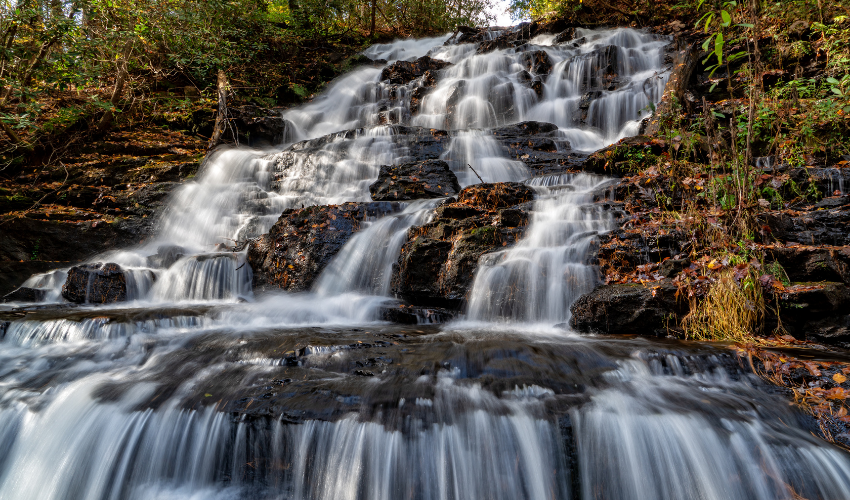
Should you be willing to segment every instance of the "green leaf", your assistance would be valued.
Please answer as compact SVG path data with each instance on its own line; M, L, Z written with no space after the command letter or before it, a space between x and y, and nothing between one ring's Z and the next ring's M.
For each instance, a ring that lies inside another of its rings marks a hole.
M723 51L724 45L724 41L722 32L718 32L715 38L715 53L718 60L718 64L722 64Z
M708 33L708 29L710 24L714 17L714 15L713 13L709 15L706 20L705 25L704 31L707 33Z
M835 85L839 85L840 83L840 81L832 77L825 78L827 82L832 84Z
M722 10L721 13L722 21L722 26L727 27L731 25L731 16L726 10Z
M714 111L712 111L712 114L717 118L726 118L724 114Z
M702 49L705 51L708 51L709 46L714 35L712 35L706 39L703 43L702 45Z
M833 87L832 86L831 90L833 93L839 96L843 96L844 95L842 91L839 88Z
M740 23L735 26L737 26L746 28L750 28L751 29L755 27L754 24L746 23Z

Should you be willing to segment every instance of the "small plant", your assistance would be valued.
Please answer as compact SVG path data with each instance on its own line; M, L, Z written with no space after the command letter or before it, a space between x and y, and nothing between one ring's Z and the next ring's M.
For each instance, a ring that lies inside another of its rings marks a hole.
M737 280L733 271L724 271L710 287L705 297L700 302L695 298L691 300L691 311L683 320L682 325L687 338L699 340L724 341L722 340L750 343L755 341L754 336L762 329L765 313L765 303L762 289L754 270L751 269L743 278Z

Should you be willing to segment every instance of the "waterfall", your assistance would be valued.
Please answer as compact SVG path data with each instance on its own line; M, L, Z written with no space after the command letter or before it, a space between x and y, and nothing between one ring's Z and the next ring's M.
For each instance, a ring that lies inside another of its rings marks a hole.
M471 320L501 320L562 323L569 321L569 307L580 296L591 291L598 282L598 270L587 261L596 235L613 229L612 217L593 199L606 187L612 184L610 180L586 174L537 177L528 183L538 189L538 199L535 203L526 235L515 247L486 255L480 264L469 299L468 315Z
M175 191L150 243L98 256L91 262L113 262L124 268L129 301L105 306L64 304L60 294L68 269L33 276L26 285L47 290L46 304L0 306L0 500L336 499L605 499L665 498L738 499L850 498L850 455L814 436L811 421L747 370L727 347L646 339L581 337L552 325L568 321L570 304L600 280L590 261L597 235L614 229L605 202L612 180L584 173L534 176L534 168L510 156L492 129L528 120L551 122L557 152L589 152L634 134L665 86L668 38L632 29L576 30L576 39L556 44L551 34L508 48L480 54L478 43L452 44L449 36L373 45L363 53L381 65L353 69L309 103L282 112L288 142L267 150L223 149L207 157L197 177ZM469 297L465 321L452 325L394 325L375 320L389 299L392 270L411 231L430 221L441 199L406 201L402 212L366 219L321 273L310 292L253 294L245 241L268 232L284 209L370 200L369 188L383 167L424 158L445 160L463 187L483 182L523 181L537 192L524 236L513 246L482 256ZM438 69L399 84L381 78L385 67L428 55ZM504 34L490 29L489 41Z

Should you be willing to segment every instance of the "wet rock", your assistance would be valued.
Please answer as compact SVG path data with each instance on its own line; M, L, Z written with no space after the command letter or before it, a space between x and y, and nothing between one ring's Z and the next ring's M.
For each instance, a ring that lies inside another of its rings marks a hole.
M553 41L554 44L559 44L567 42L576 39L576 33L575 28L569 28L561 32L556 35Z
M286 150L268 157L274 164L272 188L278 190L282 181L290 177L290 169L297 168L298 177L305 176L305 172L314 171L316 175L324 175L331 163L349 159L349 146L363 136L363 130L355 129L340 132L321 137L292 144ZM407 162L418 162L426 160L438 160L450 143L449 133L443 130L397 125L389 126L394 137L394 142L405 155L400 161Z
M405 84L423 75L427 71L437 71L449 65L450 63L424 56L414 61L397 61L385 68L381 74L381 80L387 81L392 84Z
M394 166L382 166L377 181L370 186L370 191L373 201L398 201L441 197L450 196L458 193L460 188L455 175L444 161L438 160L427 160L420 162L410 163Z
M5 337L7 330L11 323L10 321L0 321L0 341L3 341Z
M520 58L520 63L524 65L527 70L536 75L549 75L553 65L551 59L545 51L539 50L534 51L524 52Z
M35 288L19 287L19 288L3 296L3 302L38 302L43 301L47 293L47 290Z
M418 113L422 100L426 94L436 86L437 80L435 71L428 70L423 75L419 83L411 92L409 106L410 114L414 115Z
M330 206L314 206L301 209L289 209L284 212L268 233L250 242L248 246L248 261L253 271L255 289L283 289L289 291L302 291L309 290L314 281L342 247L361 226L362 221L367 218L375 218L400 211L402 204L386 202L348 203Z
M228 108L228 126L222 136L221 142L237 142L241 145L247 146L270 145L280 144L286 140L286 123L281 117L281 111L277 109L267 109L252 105L241 106Z
M585 171L602 175L608 175L623 176L641 166L640 162L646 159L647 155L658 155L663 152L665 144L660 140L645 136L635 136L622 139L618 142L594 153L588 157L583 166Z
M534 198L534 191L523 183L495 183L470 186L459 193L456 200L451 200L436 209L434 219L426 225L409 229L409 240L402 248L397 267L393 270L392 289L396 296L419 306L432 306L458 309L464 300L471 285L475 270L482 255L514 244L523 233L527 222L528 202Z
M157 248L157 254L147 257L147 261L148 267L166 269L168 268L185 255L185 249L177 245L162 245Z
M429 307L421 307L408 304L392 304L384 307L379 311L380 319L398 324L414 325L421 324L441 324L450 321L456 317L455 312L444 308Z
M62 295L66 300L76 303L110 303L126 301L127 295L126 277L121 267L114 263L85 264L73 267L69 270L66 281L62 288Z
M668 336L668 327L675 328L680 318L687 314L687 305L676 298L677 287L667 280L650 284L620 284L604 285L581 297L571 306L572 316L570 323L575 331L585 333L610 334L628 334L664 337Z
M564 172L568 170L574 170L580 168L581 158L571 152L571 147L569 141L562 137L556 125L544 122L528 121L493 129L492 134L506 147L508 157L512 159L522 161L534 176Z

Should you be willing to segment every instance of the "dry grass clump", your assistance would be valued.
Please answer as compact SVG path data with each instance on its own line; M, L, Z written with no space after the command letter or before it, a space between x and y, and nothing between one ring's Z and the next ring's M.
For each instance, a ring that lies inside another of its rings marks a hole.
M683 320L682 325L687 338L713 341L724 340L748 343L756 342L754 336L762 328L765 315L765 302L760 283L752 270L741 279L737 279L731 270L721 274L710 287L705 297L701 300L692 299L691 311Z

